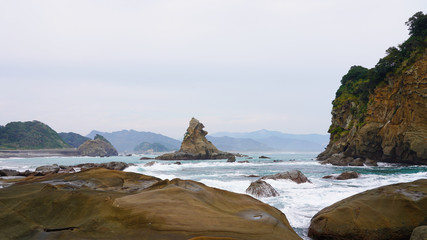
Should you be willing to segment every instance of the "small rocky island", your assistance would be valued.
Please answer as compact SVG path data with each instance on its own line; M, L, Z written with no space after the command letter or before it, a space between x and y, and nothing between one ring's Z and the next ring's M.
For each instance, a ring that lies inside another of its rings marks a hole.
M118 152L110 142L102 136L97 134L94 138L94 140L88 140L81 145L79 146L78 151L79 155L84 156L90 156L94 157L96 156L105 157L114 156L118 156Z
M160 156L156 157L156 159L161 160L185 160L208 159L227 159L234 156L234 154L221 151L216 148L211 142L206 139L207 131L203 130L204 125L196 119L192 118L180 148L178 152L164 154Z

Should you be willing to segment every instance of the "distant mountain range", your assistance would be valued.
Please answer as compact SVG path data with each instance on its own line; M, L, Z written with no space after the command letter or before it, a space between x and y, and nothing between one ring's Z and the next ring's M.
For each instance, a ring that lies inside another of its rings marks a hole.
M133 130L126 130L111 132L102 132L94 130L89 134L85 137L93 138L97 134L101 135L107 139L119 152L125 152L129 153L134 152L135 147L136 147L142 143L160 144L164 146L168 151L179 150L181 142L177 140L160 134L149 132L141 132Z
M258 131L238 133L236 132L220 132L209 135L208 138L215 146L224 151L288 151L311 152L323 151L329 142L329 135L311 134L288 134L275 131L271 131L263 129Z

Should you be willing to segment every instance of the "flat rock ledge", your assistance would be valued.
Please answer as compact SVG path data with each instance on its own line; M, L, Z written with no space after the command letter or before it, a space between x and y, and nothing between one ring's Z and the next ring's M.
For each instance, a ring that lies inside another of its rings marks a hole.
M423 225L427 225L427 179L422 179L413 182L390 185L377 188L360 193L345 199L325 208L316 214L311 220L308 236L316 240L320 239L349 240L363 239L376 240L405 240L410 239L411 234L416 227Z
M261 239L280 240L286 239L293 240L301 239L293 230L282 212L247 195L234 193L210 187L198 182L178 179L164 180L140 174L100 168L96 168L76 173L59 174L37 177L28 177L11 186L0 189L0 239L136 239L149 240L156 239L169 240L234 239L257 240Z

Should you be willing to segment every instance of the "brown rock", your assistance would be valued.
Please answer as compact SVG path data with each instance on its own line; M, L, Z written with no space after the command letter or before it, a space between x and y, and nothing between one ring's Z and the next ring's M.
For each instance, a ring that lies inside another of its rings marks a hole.
M109 142L103 137L99 135L96 135L94 140L89 140L85 142L81 145L79 146L78 151L81 156L89 156L94 157L98 156L103 157L114 156L118 156L118 152L117 151L110 142Z
M308 182L311 183L308 179L301 171L297 170L293 170L291 171L279 173L272 175L263 176L261 179L263 180L270 179L276 180L281 179L286 179L291 180L299 184L302 183Z
M363 239L377 240L404 239L409 239L414 228L418 226L427 224L427 179L423 179L412 182L397 184L382 187L360 193L345 199L325 208L319 212L312 218L308 233L311 238L316 239L356 240Z
M256 197L272 197L279 196L279 194L271 185L264 181L259 179L259 180L256 181L251 183L249 187L246 189L246 193L250 194Z
M411 236L410 240L426 240L427 238L427 225L423 225L425 226L420 226L415 228L412 233Z
M236 160L235 156L230 156L227 160L227 162L235 162Z
M227 159L234 155L230 153L223 152L217 149L211 142L206 139L207 132L203 130L204 125L194 118L192 118L190 122L189 126L182 142L180 150L174 153L169 153L156 157L156 159L161 160L185 160L208 159Z
M160 239L164 240L205 239L244 239L249 240L268 239L274 240L289 239L301 239L292 229L283 213L247 195L239 194L208 187L198 182L176 179L169 181L134 173L98 168L76 173L27 178L19 183L0 190L0 239L140 239L145 240Z
M340 180L346 180L356 178L357 178L361 175L359 173L352 171L345 171L335 178L335 179Z
M18 176L21 174L18 171L9 169L0 169L0 176Z

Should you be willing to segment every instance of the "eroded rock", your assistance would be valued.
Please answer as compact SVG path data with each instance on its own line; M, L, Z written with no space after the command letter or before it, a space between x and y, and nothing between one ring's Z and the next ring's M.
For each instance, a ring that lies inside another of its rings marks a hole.
M301 239L292 229L283 213L247 195L234 193L209 187L198 182L176 179L169 181L134 173L99 168L71 174L58 174L41 177L24 178L20 183L0 190L0 239L20 239L24 238L37 239L140 239L144 240L161 239L165 240L194 239L243 239L250 240L269 239L274 240L291 239Z
M281 179L286 179L291 180L299 184L302 183L306 183L304 182L312 183L309 180L301 171L297 170L293 170L291 171L279 173L272 175L263 176L261 179L263 180L270 179L276 180Z
M427 179L423 179L412 182L390 185L366 191L347 198L321 210L312 218L309 230L309 236L315 239L337 239L347 240L366 239L379 240L402 239L409 239L414 228L423 225L427 225Z

